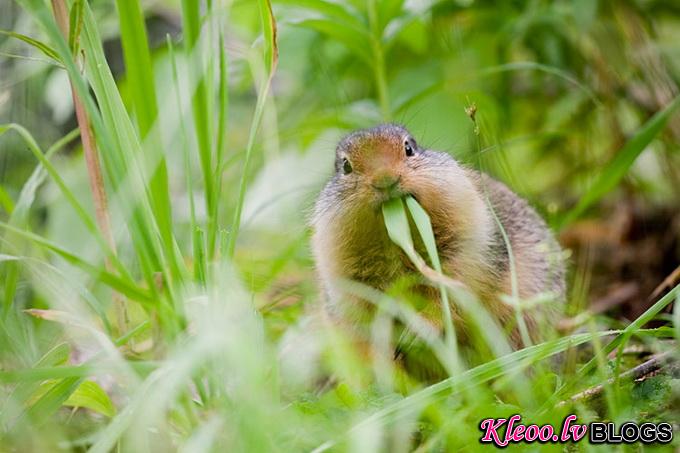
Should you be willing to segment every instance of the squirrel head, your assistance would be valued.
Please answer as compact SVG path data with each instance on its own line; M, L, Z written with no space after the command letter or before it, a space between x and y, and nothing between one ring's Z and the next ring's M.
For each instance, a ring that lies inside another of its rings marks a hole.
M341 140L336 150L334 185L343 199L349 198L377 209L386 200L409 194L417 199L430 194L438 189L437 185L444 176L451 176L460 170L456 162L449 156L443 153L428 150L420 147L409 131L401 125L385 124L373 128L356 131Z
M390 198L401 196L410 193L407 185L410 168L416 165L423 150L418 147L417 143L408 130L398 125L388 124L354 132L341 140L337 147L335 164L336 178L343 186L350 187L366 201L379 204Z

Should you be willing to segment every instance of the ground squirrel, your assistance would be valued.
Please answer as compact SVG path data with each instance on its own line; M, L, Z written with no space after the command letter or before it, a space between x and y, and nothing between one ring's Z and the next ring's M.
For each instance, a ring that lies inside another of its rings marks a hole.
M355 132L344 138L337 146L334 175L318 197L312 221L312 246L318 273L326 295L329 312L351 322L362 319L369 306L343 293L341 279L348 279L361 282L383 291L400 278L417 273L401 250L389 240L382 216L381 205L390 197L412 195L430 216L444 273L466 285L479 299L502 326L516 325L513 308L499 298L501 294L512 294L510 258L503 235L504 230L511 245L519 298L526 300L543 293L551 293L556 301L563 301L565 292L564 273L560 248L542 219L526 202L501 183L482 173L462 166L447 154L420 147L404 127L389 124ZM431 301L424 311L435 324L440 309L437 289L421 283L418 291ZM532 336L537 336L536 317L529 310L524 317ZM508 329L512 346L522 346L521 336L516 326ZM454 307L454 317L459 335L465 336L466 324L464 317L457 316Z

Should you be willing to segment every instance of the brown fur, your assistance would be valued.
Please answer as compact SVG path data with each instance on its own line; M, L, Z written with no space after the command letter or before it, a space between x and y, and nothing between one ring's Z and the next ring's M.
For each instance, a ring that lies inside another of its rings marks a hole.
M399 278L414 273L414 268L399 248L389 240L382 217L381 206L388 197L408 194L414 196L430 216L445 274L464 283L479 299L503 326L514 322L514 309L499 299L500 294L512 294L512 284L509 254L494 214L502 225L510 241L516 275L518 295L522 300L551 291L559 301L564 298L564 279L559 247L543 221L529 205L501 183L487 176L461 166L447 154L418 147L406 128L394 125L384 125L351 134L339 143L336 154L336 173L322 191L317 201L312 222L313 230L312 246L319 276L327 297L327 306L332 313L354 324L371 318L369 305L344 294L339 283L340 279L352 279L384 291ZM439 326L438 293L430 288L421 291L433 303L423 310L423 315ZM534 315L528 313L525 318L533 336L537 332ZM516 327L510 329L512 343L518 347L521 343ZM384 180L397 181L391 189L376 189ZM460 333L466 330L465 320L455 312ZM343 171L344 159L348 159L353 170L348 174ZM406 156L405 141L413 147L414 155Z

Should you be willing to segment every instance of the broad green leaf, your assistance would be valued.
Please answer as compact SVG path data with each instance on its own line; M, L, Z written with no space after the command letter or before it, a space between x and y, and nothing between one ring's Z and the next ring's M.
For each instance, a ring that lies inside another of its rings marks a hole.
M338 20L355 27L364 27L362 15L346 3L338 3L325 0L274 0L274 4L281 4L301 7L321 14L324 18L332 20Z
M374 65L373 55L371 51L371 43L370 36L367 30L344 25L328 19L302 19L289 22L290 24L311 29L319 32L343 44L354 54L363 60L363 62L370 66Z
M94 381L83 381L78 387L62 405L79 408L80 407L86 408L109 417L113 417L116 412L114 406L106 392Z
M378 2L378 6L379 24L381 30L385 29L391 21L401 15L404 2L404 0L382 0Z

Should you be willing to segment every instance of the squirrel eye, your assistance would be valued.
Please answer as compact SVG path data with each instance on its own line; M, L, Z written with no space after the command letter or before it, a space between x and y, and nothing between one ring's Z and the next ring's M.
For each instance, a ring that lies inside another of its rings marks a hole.
M404 143L404 147L406 155L407 156L409 157L414 155L414 151L413 147L409 141L407 139Z
M343 163L342 167L344 174L348 174L352 172L352 167L348 159L347 158L343 158L342 164Z

